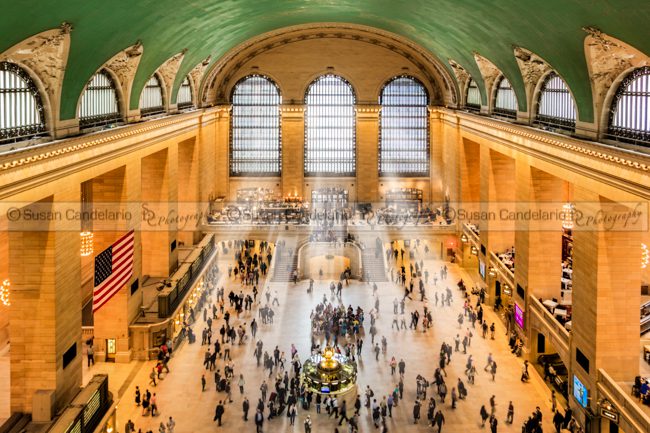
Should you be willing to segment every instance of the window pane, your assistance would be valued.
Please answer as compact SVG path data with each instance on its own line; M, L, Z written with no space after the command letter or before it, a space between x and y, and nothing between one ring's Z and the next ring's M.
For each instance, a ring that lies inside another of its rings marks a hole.
M120 119L118 100L114 82L106 72L100 71L91 78L84 92L80 103L78 115L81 127L94 126L114 122Z
M254 75L241 80L234 88L232 99L233 107L231 121L231 148L230 169L231 175L237 176L256 175L281 175L281 154L280 109L281 97L276 84L264 76Z
M572 96L564 80L553 71L547 77L543 83L539 98L538 111L535 123L568 130L573 131L575 127L576 113L575 104Z
M160 81L156 75L153 75L147 82L141 94L140 101L140 108L142 116L164 112L162 89Z
M380 96L381 110L380 118L379 169L380 175L409 176L426 176L429 172L428 96L425 89L419 82L409 77L400 77L393 80L384 87Z
M177 97L177 107L180 109L187 108L193 106L192 99L192 91L189 79L188 77L185 77L179 89Z
M501 116L512 118L516 118L517 105L517 101L515 93L507 78L503 77L502 78L499 83L497 90L495 104L494 113Z
M615 96L610 116L609 138L638 144L646 146L650 145L650 67L646 66L635 70L621 83Z
M305 176L324 175L354 176L356 169L354 94L350 84L340 77L333 75L324 75L315 80L309 87L306 96L306 112L305 117L306 129L305 152Z
M0 144L15 142L31 138L45 131L44 111L41 98L35 84L27 73L17 65L7 62L0 62Z
M471 78L468 85L466 101L466 107L476 109L480 109L481 103L481 98L480 91L476 82Z

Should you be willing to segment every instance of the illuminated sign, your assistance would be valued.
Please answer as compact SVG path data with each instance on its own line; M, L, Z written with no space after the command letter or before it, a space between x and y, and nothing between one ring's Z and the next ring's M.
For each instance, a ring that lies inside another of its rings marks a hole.
M524 312L521 308L516 302L514 305L514 314L515 322L522 330L524 327Z

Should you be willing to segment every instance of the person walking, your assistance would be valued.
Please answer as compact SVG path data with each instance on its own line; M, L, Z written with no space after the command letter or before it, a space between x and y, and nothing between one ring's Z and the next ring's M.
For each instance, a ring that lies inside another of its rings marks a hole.
M205 376L206 375L202 374L201 381L202 388L202 392L206 391L205 390L206 382Z
M220 400L216 407L214 416L213 421L218 421L218 426L222 426L222 418L224 414L225 410L224 408L223 401Z
M435 415L433 419L433 424L437 426L438 428L438 433L441 433L442 426L445 422L445 419L443 414L441 410L438 410Z
M256 433L262 433L262 431L264 420L264 416L259 407L256 411L255 417L254 419L256 427Z
M86 366L90 367L92 365L94 365L94 350L92 344L87 346L87 359L88 365Z
M420 417L420 409L421 405L419 400L417 399L416 399L414 404L413 411L414 424L417 424Z
M304 432L307 433L311 433L312 426L312 422L309 414L307 416L304 422Z
M174 433L175 425L176 424L172 417L170 416L167 422L167 432L170 433Z
M245 383L244 379L243 374L240 374L238 382L239 389L241 394L243 395L244 391L244 387Z
M247 421L248 419L248 412L250 408L250 404L249 401L245 395L242 405L243 417L244 421Z
M490 418L490 423L489 421L491 433L497 433L497 427L498 423L497 419L493 414Z
M507 424L511 424L513 423L514 413L514 407L512 401L510 401L509 404L507 413L506 422Z
M485 405L482 405L480 411L481 423L481 427L484 427L485 425L486 420L489 418L489 415L485 407Z

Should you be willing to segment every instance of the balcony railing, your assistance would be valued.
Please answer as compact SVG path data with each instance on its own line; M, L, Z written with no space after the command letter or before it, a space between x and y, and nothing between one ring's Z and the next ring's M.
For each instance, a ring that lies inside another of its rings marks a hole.
M562 326L539 300L533 296L530 296L528 305L529 317L534 315L538 322L544 325L545 329L544 329L546 337L550 339L553 345L558 351L564 360L570 359L570 333Z
M636 402L602 369L599 369L597 383L600 398L605 398L616 407L621 418L621 422L629 425L629 429L624 427L624 431L632 431L646 433L650 433L650 418Z

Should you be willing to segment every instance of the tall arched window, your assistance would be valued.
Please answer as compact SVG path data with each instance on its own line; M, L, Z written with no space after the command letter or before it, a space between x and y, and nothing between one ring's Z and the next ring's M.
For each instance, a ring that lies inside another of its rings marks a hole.
M15 142L31 138L46 131L44 108L41 97L35 84L27 72L17 65L7 62L0 62L0 144Z
M518 108L516 95L508 79L503 75L498 84L495 98L495 102L493 111L495 115L511 118L516 118L517 106Z
M471 110L480 110L481 104L481 97L480 90L477 84L471 77L467 89L466 100L465 107Z
M633 71L620 83L610 109L609 138L649 146L650 142L650 67L646 66Z
M380 95L381 112L380 117L379 152L379 174L383 176L426 176L429 171L429 143L428 96L426 90L422 84L412 77L396 77L385 85Z
M251 75L241 80L235 85L232 95L231 136L230 159L230 173L234 176L279 176L281 172L281 150L280 111L281 97L280 92L276 84L266 77L258 75Z
M78 114L80 127L85 127L96 126L115 122L120 120L120 116L118 100L115 83L106 71L100 71L90 79L83 94L80 102Z
M551 72L545 79L542 85L538 103L538 110L535 122L536 124L547 125L556 128L560 128L572 131L575 129L576 113L575 103L567 85L563 79L555 72Z
M311 83L306 93L304 172L306 176L354 176L356 172L355 123L355 114L354 110L355 96L351 85L339 76L328 74L320 77Z
M189 78L187 75L181 84L177 96L177 105L178 109L183 109L188 108L193 106L192 95L192 89Z
M160 113L164 111L163 92L160 79L154 73L147 82L141 93L139 107L142 115L150 115Z

